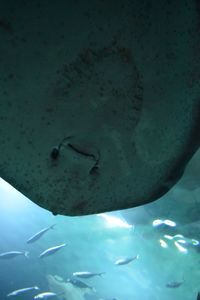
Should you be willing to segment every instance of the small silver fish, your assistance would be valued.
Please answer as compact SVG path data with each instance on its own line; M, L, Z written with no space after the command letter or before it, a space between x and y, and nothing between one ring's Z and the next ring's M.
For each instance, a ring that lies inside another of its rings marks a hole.
M125 258L119 259L115 261L115 265L124 265L129 263L139 258L139 255L136 255L136 256L128 258Z
M45 233L51 229L53 229L56 224L54 224L41 230L29 238L27 241L28 245L30 243L32 243L36 241Z
M17 290L10 292L12 293L7 294L7 297L19 295L19 294L24 293L28 291L37 290L39 290L39 287L35 286L31 287L24 288Z
M29 258L29 252L27 251L8 251L10 252L5 252L0 254L0 259L9 259L13 258L17 256L23 255L28 258Z
M81 278L89 278L97 276L103 276L101 275L106 273L104 272L94 273L92 272L84 271L82 272L74 272L73 275L74 276Z
M66 243L63 244L49 248L41 253L39 256L39 258L41 258L46 257L55 253L60 249L66 246Z
M34 296L34 299L46 299L56 297L60 295L64 294L64 292L59 293L59 294L52 292L45 292L38 294Z
M166 287L171 288L176 288L180 287L183 283L185 281L172 281L168 283L167 282Z
M78 279L73 278L69 278L68 280L67 278L67 282L69 282L73 285L79 288L84 289L89 289L95 291L96 291L93 287L88 285L82 281Z

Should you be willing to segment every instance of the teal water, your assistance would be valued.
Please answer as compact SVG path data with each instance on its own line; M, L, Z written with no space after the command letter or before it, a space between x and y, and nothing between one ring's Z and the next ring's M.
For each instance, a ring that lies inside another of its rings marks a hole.
M157 201L147 205L127 210L110 213L103 216L98 215L79 217L54 216L49 212L37 206L3 181L0 185L0 209L1 213L0 224L0 253L16 250L21 251L25 250L29 251L29 259L22 255L11 259L0 259L0 300L8 299L6 295L14 290L37 285L41 290L30 291L20 295L10 297L10 299L31 300L36 294L49 291L56 292L65 290L66 293L51 299L80 300L114 299L121 300L169 300L173 299L188 300L196 299L200 286L199 282L200 274L199 264L200 260L200 248L198 243L200 239L199 188L186 189L183 184L186 177L166 195ZM66 283L68 278L72 278L72 273L81 271L106 272L102 275L87 279L79 279L94 289L83 289ZM39 239L30 245L26 242L30 237L42 229L56 223L55 228L49 230ZM48 248L66 243L67 245L52 255L42 259L37 256ZM122 258L133 257L139 254L139 258L125 265L115 265L116 260ZM175 221L176 226L165 225L155 226L151 224L157 219ZM52 278L59 284L59 280L63 280L62 285L57 287L49 282L47 278ZM165 286L173 281L181 282L179 287L172 288ZM178 234L184 237L173 237ZM168 239L166 235L174 238Z

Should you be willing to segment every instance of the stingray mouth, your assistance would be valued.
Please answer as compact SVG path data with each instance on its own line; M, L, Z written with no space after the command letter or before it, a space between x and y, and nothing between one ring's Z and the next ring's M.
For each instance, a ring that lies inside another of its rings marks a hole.
M73 143L68 143L67 145L70 149L78 154L82 155L84 157L92 159L92 160L96 161L98 160L94 154L88 152L80 147L76 145L71 144Z
M90 175L93 175L98 174L99 169L99 165L100 155L99 151L98 151L95 153L90 152L86 150L85 149L80 147L79 145L75 145L71 143L68 143L67 145L69 149L76 153L78 154L76 155L80 155L85 158L88 158L94 161L94 165L92 167L89 172Z
M89 172L90 175L97 175L99 171L100 151L94 148L93 149L93 150L88 149L88 147L84 147L79 144L75 143L68 142L74 136L70 136L66 137L60 142L58 146L53 147L52 151L51 152L51 158L54 160L56 160L60 154L61 149L63 148L68 149L80 157L85 159L89 159L93 161L94 163Z

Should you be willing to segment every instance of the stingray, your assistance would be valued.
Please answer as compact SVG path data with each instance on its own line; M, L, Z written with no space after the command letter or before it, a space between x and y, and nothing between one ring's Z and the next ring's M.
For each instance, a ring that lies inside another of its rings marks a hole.
M198 1L183 1L181 7L170 1L113 1L89 1L79 6L76 1L69 0L58 4L51 1L31 1L20 6L14 1L0 3L0 42L0 84L0 143L1 147L0 164L0 176L35 203L55 214L77 216L135 207L156 200L167 192L181 177L187 163L199 147L200 79L199 32L199 10Z

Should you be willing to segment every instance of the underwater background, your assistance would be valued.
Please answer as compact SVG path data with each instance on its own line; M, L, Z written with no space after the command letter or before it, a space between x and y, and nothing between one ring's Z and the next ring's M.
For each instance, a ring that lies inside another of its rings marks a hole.
M10 251L29 251L29 256L20 255L9 259L0 259L0 300L10 299L28 300L33 299L36 294L50 291L58 293L59 287L54 291L56 284L52 285L48 279L50 277L62 282L62 294L51 298L53 299L82 300L112 299L119 300L154 300L158 299L165 300L177 299L189 300L196 299L200 286L200 248L199 244L200 236L200 216L199 199L200 191L198 174L200 153L197 152L188 166L183 177L177 185L163 197L155 202L131 209L92 216L77 217L55 216L51 213L37 206L2 180L0 182L0 254ZM66 282L70 278L74 278L73 273L84 271L103 273L102 275L80 280L90 287L80 287ZM53 254L43 258L38 257L44 250L64 243L68 244ZM13 291L30 286L38 286L40 290L34 290L14 296L6 296ZM32 243L27 243L28 239L41 230L54 224L53 229L47 230L42 236ZM134 258L131 262L120 265L115 262L122 258Z

